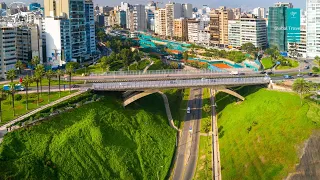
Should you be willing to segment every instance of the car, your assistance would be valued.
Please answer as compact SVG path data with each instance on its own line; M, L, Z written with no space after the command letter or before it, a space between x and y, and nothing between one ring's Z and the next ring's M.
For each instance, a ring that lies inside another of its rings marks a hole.
M305 69L310 69L310 67L309 66L305 66Z
M308 61L306 60L303 61L306 63L308 63Z
M312 77L319 77L319 75L317 74L313 74Z
M73 87L71 88L79 88L80 86L75 84L71 86Z
M244 75L246 74L242 72L240 73L238 74L240 75Z
M187 109L187 114L190 114L191 110L189 106Z
M293 79L293 76L289 75L284 75L284 77L283 75L284 79Z
M298 74L297 77L303 77L305 75L302 74Z
M230 75L239 75L239 72L237 71L232 71L231 70Z
M309 74L308 72L308 76L313 76L313 73L310 72Z
M272 75L274 73L270 71L271 72L267 72L267 75Z
M265 71L261 71L260 74L266 74L266 72Z

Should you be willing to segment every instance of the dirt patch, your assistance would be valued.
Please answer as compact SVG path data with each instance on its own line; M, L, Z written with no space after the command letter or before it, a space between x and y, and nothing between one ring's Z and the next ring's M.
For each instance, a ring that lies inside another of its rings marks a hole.
M266 161L264 156L259 156L259 158L264 165Z
M296 172L294 173L290 173L288 177L285 179L290 180L319 180L320 178L320 132L316 132L308 139L304 149L303 154L300 160L300 162L296 167Z

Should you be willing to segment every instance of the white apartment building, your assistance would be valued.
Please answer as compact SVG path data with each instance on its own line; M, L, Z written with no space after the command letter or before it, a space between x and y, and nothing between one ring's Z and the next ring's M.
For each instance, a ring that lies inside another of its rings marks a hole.
M188 41L192 43L197 43L199 40L199 30L200 24L198 20L189 20L187 21L188 31Z
M68 19L59 19L51 17L47 17L45 20L46 36L47 45L46 47L47 63L52 65L54 67L64 64L66 61L70 61L72 60L71 35L70 29L71 27L70 23Z
M252 15L253 14L259 18L266 18L266 9L265 8L257 7L259 8L254 8L253 11Z
M265 19L257 18L243 18L243 17L240 19L241 23L240 41L241 45L251 42L256 47L262 48L267 47L267 30L266 23Z
M266 23L265 19L257 18L243 17L239 20L229 20L228 23L228 41L230 46L235 47L240 47L244 44L247 43L251 43L256 47L263 48L267 46L267 32Z
M306 28L306 54L307 58L313 58L316 56L320 56L320 13L319 15L320 9L320 0L307 0L306 3L306 23L307 21Z
M15 69L15 67L14 67L17 61L16 52L16 31L15 27L1 26L1 23L0 25L0 59L1 67L0 71L1 75L1 78L6 78L6 72L12 69Z
M240 37L241 31L241 21L237 20L229 20L228 23L228 40L229 46L235 47L233 48L240 47L241 45L241 41L240 43L241 35Z
M155 11L155 33L161 36L166 36L166 9L159 9Z
M209 46L210 44L210 31L208 30L199 30L198 38L198 42L195 42L198 44L205 45Z

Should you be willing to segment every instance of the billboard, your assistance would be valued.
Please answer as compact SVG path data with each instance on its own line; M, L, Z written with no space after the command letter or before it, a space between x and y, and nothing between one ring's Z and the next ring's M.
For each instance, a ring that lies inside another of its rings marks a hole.
M287 26L286 24L287 35L287 39L288 43L296 43L300 42L300 9L298 8L288 8L287 11L286 15L287 19L286 17Z

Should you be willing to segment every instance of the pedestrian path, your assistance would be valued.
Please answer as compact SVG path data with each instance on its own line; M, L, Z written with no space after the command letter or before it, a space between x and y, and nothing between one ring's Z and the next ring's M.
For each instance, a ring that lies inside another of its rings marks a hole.
M5 124L0 127L0 143L2 142L4 135L8 132L10 132L10 130L8 131L7 127L9 127L16 123L21 121L27 118L40 112L45 109L53 106L71 98L79 95L85 92L87 92L82 90L75 93L69 95L57 100L50 103L46 105L40 107L27 113L27 114L21 116Z

